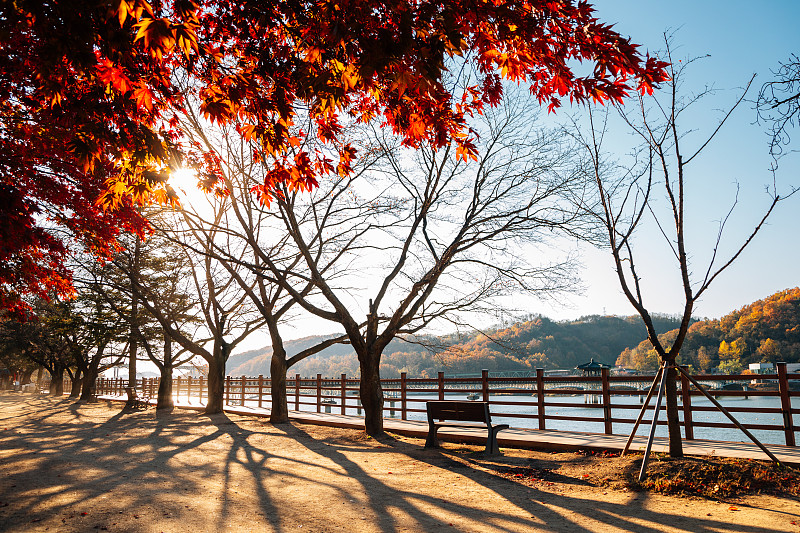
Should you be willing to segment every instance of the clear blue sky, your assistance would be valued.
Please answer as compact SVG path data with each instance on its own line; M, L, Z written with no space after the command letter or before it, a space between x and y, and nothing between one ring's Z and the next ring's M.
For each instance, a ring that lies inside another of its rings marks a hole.
M736 1L646 1L600 0L595 3L597 16L646 50L663 49L663 32L674 32L673 49L680 58L709 55L688 72L690 84L696 87L712 85L720 91L688 117L700 131L686 138L686 147L715 125L721 109L733 102L738 91L754 73L758 75L750 94L754 98L760 85L771 78L770 70L792 53L800 54L800 0L754 2ZM731 250L752 227L768 201L762 186L772 178L768 172L767 139L763 126L754 124L756 116L751 104L742 105L716 142L689 174L689 239L695 271L702 271L715 237L717 223L730 207L738 182L741 188L738 205L723 243L723 250ZM783 203L762 232L739 260L714 283L695 310L695 316L718 317L760 298L800 284L800 238L800 194ZM631 314L633 309L620 293L608 252L587 249L584 254L586 292L580 297L572 297L570 307L541 307L541 313L556 318L571 318L586 314ZM674 265L655 253L665 243L655 234L643 234L638 241L647 255L640 260L641 272L649 297L646 303L652 311L670 313L682 311L682 294ZM786 192L791 185L800 186L800 156L784 158L778 175L779 188ZM800 151L800 130L794 129L793 147Z

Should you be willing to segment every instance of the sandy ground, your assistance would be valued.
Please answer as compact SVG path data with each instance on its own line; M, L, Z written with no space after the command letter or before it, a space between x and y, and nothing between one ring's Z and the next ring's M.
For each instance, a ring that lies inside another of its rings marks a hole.
M225 415L208 416L181 410L156 416L155 411L124 411L118 403L85 404L30 394L2 392L0 396L0 531L129 531L133 532L232 531L447 531L502 532L533 531L567 532L628 531L643 533L670 532L800 532L800 503L797 499L756 496L722 502L638 493L613 483L598 487L586 480L608 475L607 460L579 455L503 449L503 457L484 459L474 446L447 444L439 450L424 450L422 440L396 436L377 442L356 431L297 424L272 426L263 419ZM524 485L497 475L517 469L542 471L542 480ZM639 459L631 459L626 468L635 468Z

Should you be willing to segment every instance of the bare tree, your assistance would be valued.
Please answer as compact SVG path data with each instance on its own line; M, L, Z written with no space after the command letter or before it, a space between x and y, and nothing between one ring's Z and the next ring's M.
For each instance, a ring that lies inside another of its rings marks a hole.
M256 314L248 302L247 296L225 266L220 263L211 252L218 246L228 250L233 250L223 224L225 209L216 209L210 231L202 232L191 226L181 225L181 219L176 217L174 227L163 224L155 225L161 236L175 242L184 243L181 249L183 268L190 286L185 289L197 306L197 314L205 331L201 334L192 334L179 327L173 308L163 305L163 298L154 287L147 286L136 276L130 276L133 290L138 294L140 303L161 325L165 339L165 348L171 352L171 344L167 340L175 341L187 354L199 356L208 364L208 400L205 413L217 413L223 410L225 367L232 350L263 324L263 320Z
M800 125L800 58L795 54L791 54L789 60L780 63L778 68L772 72L774 79L763 84L759 92L756 102L759 121L762 121L768 125L770 137L770 152L776 160L785 153L784 151L791 141L789 130Z
M687 184L694 163L713 140L746 96L746 88L711 132L689 147L679 120L712 91L706 89L698 94L683 97L679 92L687 69L694 61L674 62L667 39L666 55L671 64L669 81L652 97L641 95L624 109L618 107L624 126L641 140L642 146L636 151L630 164L626 165L609 160L604 152L603 143L610 131L608 110L600 116L589 110L589 130L585 134L577 124L572 131L582 145L588 171L596 186L597 202L587 207L605 229L607 244L612 255L621 289L643 320L649 339L666 370L666 409L669 432L669 452L672 457L683 456L677 401L677 360L688 330L695 305L710 286L742 253L760 231L778 204L795 192L782 196L778 193L774 171L766 190L768 202L760 218L729 255L722 257L720 249L727 224L738 201L738 195L719 223L708 263L701 269L693 267L686 237ZM663 238L663 243L681 278L677 289L684 296L679 329L672 343L666 346L658 337L644 292L639 261L644 253L635 254L634 236L649 221Z
M365 412L366 432L374 437L383 433L383 399L379 369L383 350L395 336L417 333L437 321L461 322L463 313L487 311L496 297L520 291L543 295L576 287L569 260L555 261L543 251L553 233L566 234L585 231L584 221L568 202L574 194L581 195L582 177L572 171L569 149L554 132L537 128L533 104L523 98L509 99L505 105L474 120L473 128L480 135L478 160L466 162L453 146L439 150L406 148L383 130L374 131L371 144L361 152L380 155L380 167L348 180L333 180L309 196L285 192L276 201L283 223L304 263L305 271L286 272L265 260L275 279L306 311L341 325L359 360L361 378L360 395ZM312 284L319 295L305 296L286 280L296 278Z
M271 385L271 401L270 422L277 423L288 421L288 405L286 395L286 377L288 369L297 362L334 344L348 341L344 335L333 336L288 358L280 329L296 316L297 299L274 279L277 274L285 283L292 284L298 295L309 298L315 286L297 273L305 268L303 260L297 253L276 211L263 204L252 191L263 183L269 168L253 154L258 151L231 127L214 129L201 120L189 104L183 119L184 130L191 141L200 144L208 152L216 154L221 162L221 184L225 193L190 202L187 198L180 211L184 233L192 235L190 240L175 234L175 239L198 257L207 257L224 269L266 326L272 346L270 375Z

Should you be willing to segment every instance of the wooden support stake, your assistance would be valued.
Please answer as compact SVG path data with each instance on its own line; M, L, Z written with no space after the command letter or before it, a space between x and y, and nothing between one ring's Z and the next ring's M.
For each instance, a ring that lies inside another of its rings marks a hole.
M638 481L641 482L644 480L647 465L651 451L657 425L658 417L665 388L668 369L668 363L664 362L662 366L662 375L656 402L654 408L654 412L650 430L644 456L639 474Z
M643 418L650 401L663 371L663 366L661 366L656 374L642 407L624 448L620 455L622 457L627 453L638 428Z

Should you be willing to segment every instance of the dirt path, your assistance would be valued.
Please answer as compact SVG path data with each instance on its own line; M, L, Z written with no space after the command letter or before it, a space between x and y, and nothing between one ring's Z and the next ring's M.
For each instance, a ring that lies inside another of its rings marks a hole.
M27 394L0 392L0 531L129 531L133 532L232 531L462 531L501 532L534 531L573 532L605 531L662 532L800 532L800 503L797 499L760 496L724 502L650 495L612 486L596 487L583 480L590 476L604 476L607 461L577 455L505 450L502 458L485 461L473 446L447 445L442 450L424 450L420 439L400 438L377 442L356 431L297 424L270 426L265 420L231 415L205 416L183 410L156 417L153 409L143 412L121 411L119 404L81 404ZM500 476L522 467L544 473L527 486ZM633 459L622 468L635 468Z

